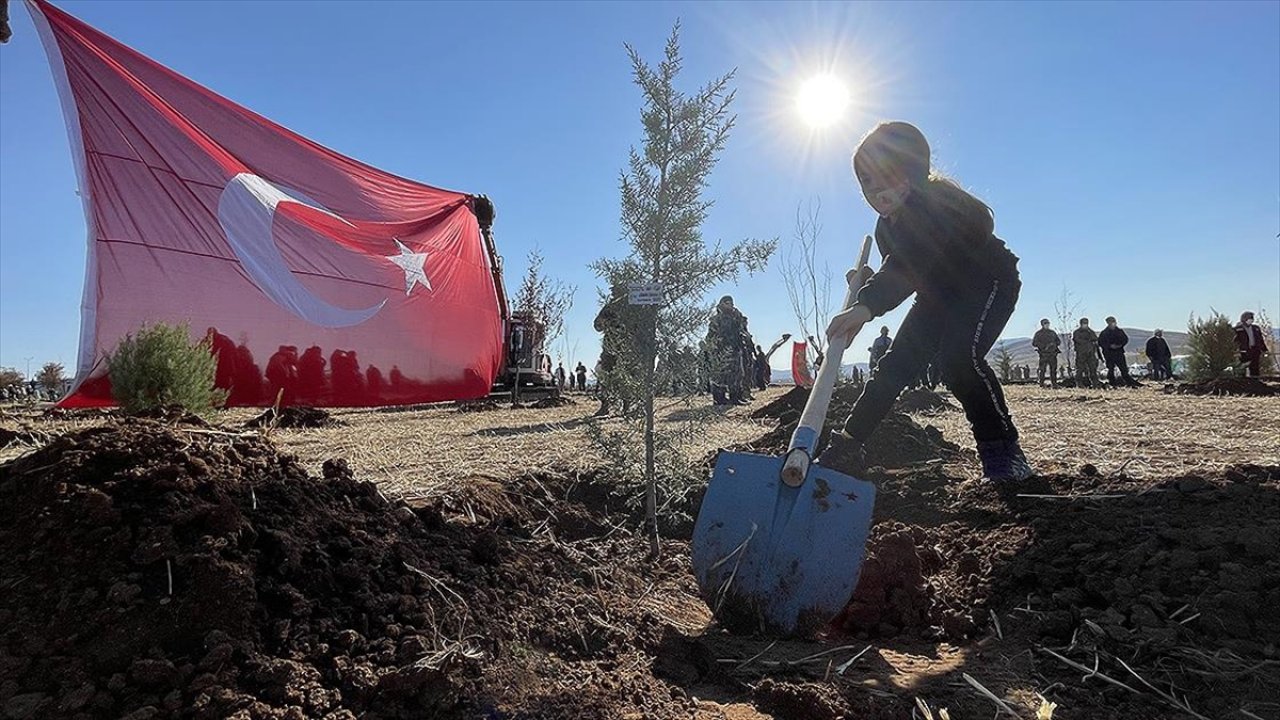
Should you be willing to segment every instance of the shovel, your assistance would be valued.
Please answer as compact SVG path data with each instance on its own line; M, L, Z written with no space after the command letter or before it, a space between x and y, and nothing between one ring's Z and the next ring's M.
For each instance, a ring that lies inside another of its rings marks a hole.
M811 463L847 344L832 344L818 374L786 454L781 457L744 453L720 453L698 515L692 539L692 565L703 596L722 625L734 632L760 631L781 636L809 636L826 625L846 606L855 588L865 552L875 494L872 484ZM863 280L871 243L870 235L864 241L842 308L852 306Z

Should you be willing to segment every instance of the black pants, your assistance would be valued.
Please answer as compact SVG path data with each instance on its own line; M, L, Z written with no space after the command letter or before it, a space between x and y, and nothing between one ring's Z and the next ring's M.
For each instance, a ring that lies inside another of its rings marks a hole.
M1171 366L1171 358L1160 358L1152 361L1152 368L1154 380L1167 380L1173 377Z
M992 283L988 291L973 298L940 300L918 298L904 320L889 350L879 362L846 422L845 431L858 441L866 441L888 412L904 387L918 377L931 360L938 365L942 380L963 406L975 439L979 441L1016 440L1018 435L1008 410L999 380L984 358L1004 328L1015 306L1021 283L1014 278Z
M1127 361L1123 350L1103 350L1107 370L1108 380L1113 387L1119 384L1115 376L1115 372L1118 368L1122 380L1125 385L1133 385L1135 382L1128 372Z

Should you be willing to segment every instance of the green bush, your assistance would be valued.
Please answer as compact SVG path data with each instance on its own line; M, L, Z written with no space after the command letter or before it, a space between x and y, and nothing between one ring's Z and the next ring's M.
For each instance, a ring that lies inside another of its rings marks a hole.
M1189 356L1187 365L1189 378L1196 381L1238 375L1238 353L1235 342L1235 333L1232 323L1223 315L1213 310L1208 318L1198 318L1193 313L1188 324L1188 336Z
M109 360L109 373L114 397L127 412L133 413L154 408L178 405L192 412L200 413L224 405L228 393L214 387L216 362L207 339L192 345L188 325L173 326L158 323L141 327L135 335L126 335Z

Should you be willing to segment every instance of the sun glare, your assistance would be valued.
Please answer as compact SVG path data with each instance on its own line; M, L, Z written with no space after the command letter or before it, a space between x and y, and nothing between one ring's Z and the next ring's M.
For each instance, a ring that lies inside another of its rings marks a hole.
M839 78L829 73L810 78L801 85L797 98L797 108L802 119L812 128L825 128L842 119L850 103L850 95L847 87Z

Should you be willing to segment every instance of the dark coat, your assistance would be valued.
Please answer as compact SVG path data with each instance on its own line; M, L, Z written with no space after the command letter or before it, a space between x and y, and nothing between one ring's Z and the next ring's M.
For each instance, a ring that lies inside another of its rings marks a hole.
M1118 326L1112 327L1107 327L1102 330L1098 337L1100 348L1105 353L1116 353L1123 354L1124 349L1128 342L1127 334Z
M1153 361L1165 360L1171 358L1171 351L1168 344L1164 338L1154 336L1148 339L1145 348L1147 357Z
M1241 323L1237 323L1234 328L1236 345L1240 353L1246 355L1256 354L1260 356L1266 352L1266 347L1261 329L1256 325L1245 325Z

